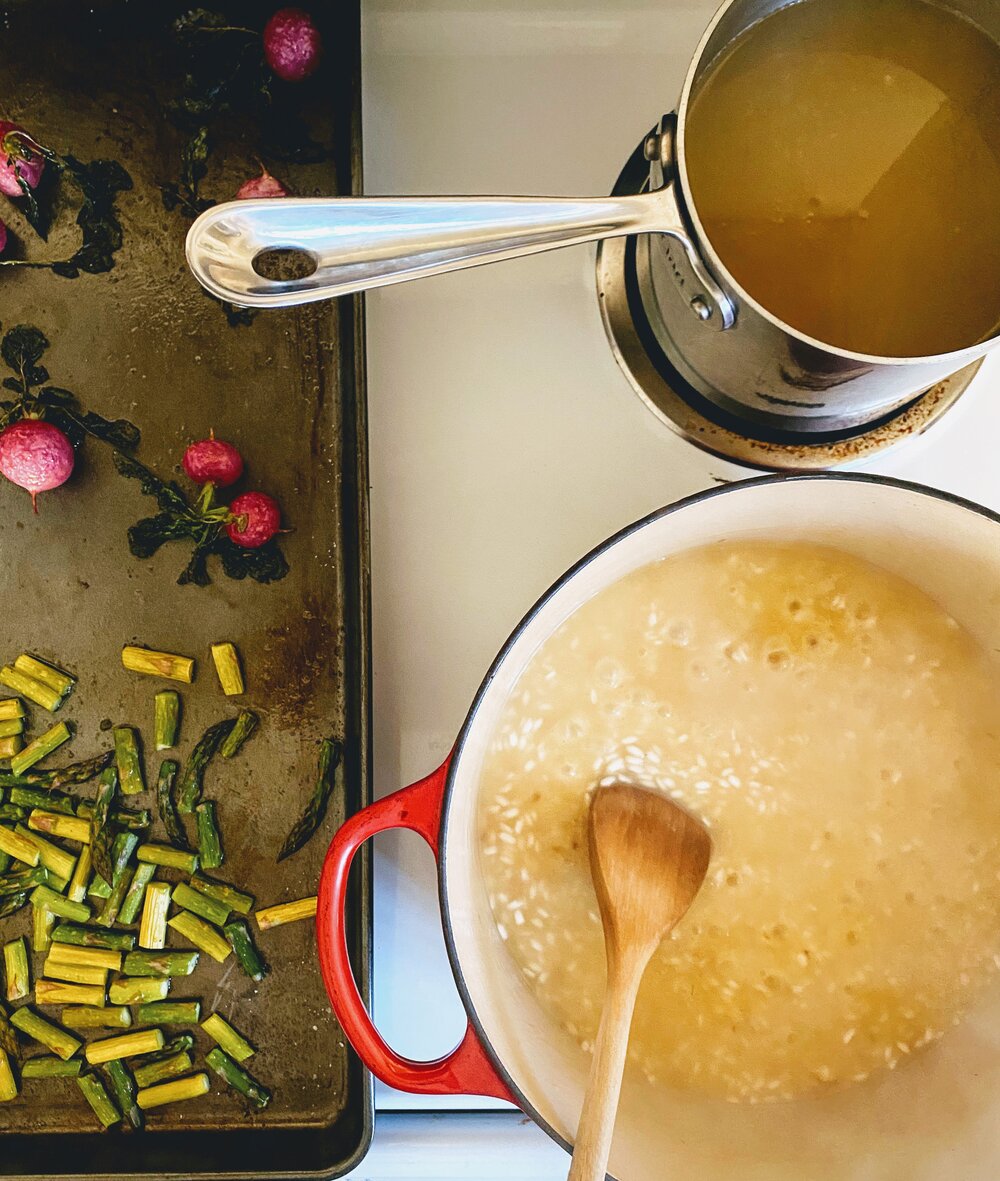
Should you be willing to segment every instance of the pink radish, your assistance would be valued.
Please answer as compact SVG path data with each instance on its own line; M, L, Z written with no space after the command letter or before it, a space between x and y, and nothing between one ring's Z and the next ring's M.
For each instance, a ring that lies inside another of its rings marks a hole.
M283 198L288 196L289 192L282 182L272 175L262 165L262 172L260 176L245 181L236 192L236 200L248 199Z
M38 512L37 503L38 493L59 487L66 482L73 470L75 457L72 445L66 435L54 425L37 419L24 419L7 427L0 435L0 472L10 481L31 494L34 511Z
M18 181L18 176L32 189L37 187L44 168L44 160L36 153L31 153L27 159L14 154L15 149L19 149L25 146L16 136L11 136L8 142L3 142L10 132L20 132L25 130L13 122L0 120L0 192L13 197L23 196L23 191Z
M210 483L217 487L226 487L237 481L243 473L244 465L242 458L235 446L228 442L218 439L211 433L209 438L198 441L190 445L184 453L182 464L185 472L194 482L202 485Z
M227 532L231 540L236 544L246 548L257 548L265 544L278 533L280 526L280 508L273 498L261 492L252 491L245 493L234 499L230 505L230 515Z
M320 34L310 15L300 8L290 7L275 12L266 25L263 35L265 56L268 64L276 75L286 81L299 82L312 74L318 67L322 48Z

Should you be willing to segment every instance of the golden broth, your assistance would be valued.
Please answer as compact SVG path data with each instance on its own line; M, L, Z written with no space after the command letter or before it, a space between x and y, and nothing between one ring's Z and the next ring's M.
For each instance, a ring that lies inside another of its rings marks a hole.
M1000 322L1000 48L972 24L921 0L802 0L762 20L733 42L699 84L687 114L686 152L691 191L708 238L735 279L765 308L805 334L851 351L886 356L928 356L973 345L991 336Z
M595 1037L605 981L603 940L586 852L587 795L600 780L627 780L671 794L709 825L714 852L705 883L691 910L654 957L640 990L629 1057L650 1079L739 1102L789 1098L812 1089L862 1080L905 1059L955 1023L1000 960L1000 697L997 670L965 631L932 600L910 583L842 552L812 545L721 544L676 556L637 571L584 604L536 654L511 695L485 761L480 788L480 859L497 927L544 1010L586 1046Z

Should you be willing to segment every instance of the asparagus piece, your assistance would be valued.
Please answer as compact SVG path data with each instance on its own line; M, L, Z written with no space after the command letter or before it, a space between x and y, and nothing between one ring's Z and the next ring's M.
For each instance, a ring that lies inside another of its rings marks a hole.
M22 936L4 944L5 998L9 1003L28 997L30 987L29 958L25 938Z
M194 1036L190 1033L177 1034L167 1042L161 1051L147 1055L143 1064L161 1061L182 1052L189 1052L193 1050L195 1042Z
M107 768L101 775L92 815L89 820L93 864L96 870L108 884L112 884L114 873L114 866L112 853L114 837L114 832L110 824L110 813L116 797L118 788L118 774L116 768Z
M15 1058L20 1058L20 1049L14 1029L2 1004L0 1004L0 1049Z
M120 807L113 807L110 813L110 822L118 827L133 831L141 831L149 828L152 823L152 816L148 808L134 811ZM83 800L78 803L76 810L77 816L88 819L93 817L95 805L91 801Z
M50 712L55 712L62 705L63 696L45 684L11 666L4 666L0 671L0 682L16 693Z
M24 744L21 735L12 735L0 740L0 759L11 759L20 753L23 749Z
M227 1054L217 1046L206 1055L206 1063L230 1086L246 1098L254 1108L261 1110L271 1102L271 1093L254 1079Z
M132 1023L131 1013L127 1007L110 1005L103 1008L95 1006L68 1006L62 1010L61 1018L64 1025L72 1029L110 1028L117 1029L129 1028Z
M187 837L174 805L173 794L174 785L180 765L174 760L166 758L161 764L158 775L156 791L158 809L171 844L179 849L187 851L189 847Z
M0 721L0 738L6 738L18 736L24 733L24 719L12 719L10 720Z
M104 1128L108 1128L120 1122L121 1117L105 1088L96 1075L88 1073L78 1076L77 1082L81 1090L98 1119Z
M242 710L238 716L231 731L221 744L220 753L224 758L231 758L235 756L244 744L251 736L259 723L259 716L251 710Z
M22 654L15 659L14 668L25 675L47 686L64 698L72 691L75 683L75 678L51 665L27 654Z
M123 967L124 972L133 976L148 976L166 978L191 975L197 965L200 955L195 951L132 951L126 956Z
M242 695L246 691L239 657L235 647L230 641L211 644L211 652L220 684L226 696Z
M232 949L223 937L207 923L189 912L181 912L169 920L167 925L182 935L198 948L204 951L220 963L225 961L231 953Z
M88 1043L85 1048L84 1053L88 1063L95 1065L127 1057L134 1057L162 1049L165 1041L162 1031L158 1029L150 1029L98 1040Z
M243 1062L252 1056L257 1050L239 1032L217 1013L212 1013L202 1024L203 1030L230 1056L238 1062Z
M35 739L11 759L11 770L16 775L20 775L71 738L72 732L67 722L60 722Z
M176 905L197 915L220 927L224 925L230 913L230 909L226 904L201 893L182 883L173 888L173 900Z
M16 786L11 788L9 798L12 803L31 809L43 809L69 816L76 816L77 799L72 795L58 791L29 786Z
M196 745L183 772L178 787L178 811L182 814L191 814L202 795L204 775L207 766L223 741L232 732L236 721L229 719L215 724L207 729Z
M289 833L278 855L279 862L299 851L314 834L324 818L335 781L335 774L343 753L342 744L330 738L323 740L320 746L318 772L311 798L301 816Z
M136 1101L137 1093L137 1086L130 1071L120 1059L113 1059L108 1062L104 1068L119 1107L130 1124L137 1130L143 1128L144 1120Z
M125 646L122 652L122 663L127 670L190 684L194 677L195 661L191 658L169 653L132 646Z
M176 746L179 723L180 701L178 693L172 690L165 690L155 694L154 705L154 730L155 750L160 751Z
M218 868L223 864L224 856L216 815L216 806L214 801L204 801L195 807L197 839L200 863L205 869Z
M0 873L6 873L9 868L12 861L13 860L9 854L0 849ZM4 811L5 805L0 805L0 819L8 819L21 820L24 816L5 816Z
M34 842L29 840L16 831L0 826L0 850L17 860L21 861L30 866L37 866L40 859L38 847Z
M87 882L91 875L92 865L92 850L89 842L81 848L67 891L67 897L73 902L84 902L87 894Z
M0 701L0 719L5 720L25 719L26 713L23 704L18 698L8 698Z
M112 1005L144 1004L164 1000L170 990L170 979L147 976L136 978L121 978L112 983L109 990L109 999Z
M134 948L135 936L129 932L104 931L65 922L56 927L52 934L53 942L71 944L77 946L94 947L127 952Z
M144 1088L171 1078L187 1073L193 1065L189 1052L182 1051L156 1061L151 1060L156 1056L150 1055L139 1065L134 1070L135 1081L140 1088Z
M0 897L0 918L4 918L15 913L27 904L30 899L30 892L24 892Z
M171 899L171 886L166 883L152 882L147 886L139 936L139 946L148 949L163 949L166 941L166 925Z
M68 882L72 875L75 866L76 858L65 850L42 837L25 826L19 824L15 828L15 833L31 843L36 848L41 864L63 882Z
M130 795L142 793L146 789L143 772L137 732L133 728L125 726L116 726L113 731L116 762L120 784L123 794Z
M70 1059L80 1048L82 1043L71 1035L43 1018L28 1007L21 1007L11 1015L11 1024L27 1036L45 1047L64 1060Z
M264 979L270 970L253 941L248 925L244 919L236 918L226 923L224 927L225 936L230 944L243 971L254 980L258 982Z
M197 855L178 850L171 847L152 843L140 845L136 854L138 861L178 869L192 874L197 867L198 861Z
M44 1055L28 1059L22 1066L21 1071L22 1079L37 1078L75 1077L80 1074L83 1064L81 1059L77 1058L65 1060L53 1056Z
M112 926L117 920L119 911L129 888L134 875L128 868L128 863L138 844L138 838L131 832L119 833L114 842L113 854L114 870L112 888L96 921L98 925L106 927Z
M46 885L38 885L31 895L32 906L48 908L54 915L76 922L85 922L91 915L90 907L85 903L72 902Z
M20 893L39 884L48 884L49 878L49 873L43 866L39 866L13 872L0 877L0 897Z
M0 774L0 786L26 786L47 787L55 790L76 784L90 781L107 768L114 759L114 751L107 751L97 756L58 768L46 770L32 770L20 776Z
M196 1098L210 1091L210 1082L206 1073L197 1074L140 1090L138 1096L138 1105L144 1110L149 1110L163 1105Z
M64 839L86 844L90 844L90 823L85 819L35 808L29 815L28 824L29 829Z
M191 888L209 897L214 898L228 906L231 910L239 914L246 915L253 909L254 897L240 892L230 885L196 875L188 881Z
M144 899L147 887L156 873L156 866L148 863L142 863L137 866L119 912L118 922L125 925L130 925L134 923Z
M18 1089L8 1055L4 1050L0 1049L0 1102L10 1101L17 1097Z
M26 809L14 803L0 804L0 822L10 822L23 821L27 814ZM0 853L0 873L5 872L9 865L10 859L8 854L4 853ZM7 859L6 863L3 863L3 858Z
M258 927L262 931L269 929L276 926L313 917L317 913L318 899L316 895L306 898L258 910L255 915Z
M47 953L51 945L51 932L55 924L56 916L46 907L33 908L33 923L32 950L37 953Z
M97 986L102 988L106 985L108 970L104 968L65 963L47 957L43 965L43 975L46 979L77 984Z
M70 1005L74 1004L102 1006L106 1003L104 986L65 983L47 980L37 980L35 987L35 1000L38 1005Z
M140 1024L171 1025L192 1025L199 1021L201 1008L199 1000L176 1002L157 1002L140 1004L136 1011L136 1019Z

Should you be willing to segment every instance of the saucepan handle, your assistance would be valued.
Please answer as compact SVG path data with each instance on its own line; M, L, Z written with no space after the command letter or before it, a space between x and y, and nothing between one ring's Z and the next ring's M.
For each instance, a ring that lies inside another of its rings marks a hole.
M421 1062L398 1055L380 1035L369 1016L352 971L346 938L345 903L349 871L355 853L368 838L392 828L407 828L417 833L429 844L437 860L441 812L448 770L448 762L423 780L378 801L353 816L337 832L326 855L319 888L317 931L321 970L332 1007L348 1039L368 1069L383 1082L402 1091L427 1094L484 1095L516 1102L484 1051L470 1023L459 1045L450 1053L435 1061Z

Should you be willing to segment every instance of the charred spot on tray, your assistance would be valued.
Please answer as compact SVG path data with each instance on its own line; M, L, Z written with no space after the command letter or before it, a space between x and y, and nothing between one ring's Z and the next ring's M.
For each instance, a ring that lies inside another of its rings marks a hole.
M252 265L255 272L263 278L275 281L293 281L308 278L316 272L318 264L316 258L311 254L302 250L291 248L275 248L262 251L254 257Z

